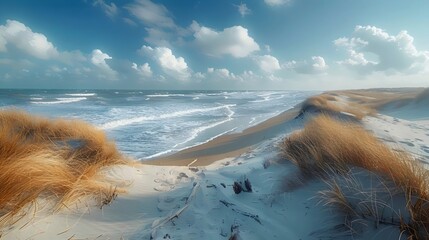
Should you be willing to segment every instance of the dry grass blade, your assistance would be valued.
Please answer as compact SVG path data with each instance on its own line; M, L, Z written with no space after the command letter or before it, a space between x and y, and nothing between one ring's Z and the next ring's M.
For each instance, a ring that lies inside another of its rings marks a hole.
M346 113L350 114L360 121L363 118L367 115L372 115L376 112L374 109L355 102L349 102L346 104L343 102L339 101L336 97L331 94L323 94L314 96L307 99L303 102L301 108L301 112L311 111L311 110L320 112L325 113Z
M349 201L348 201L341 188L335 180L334 180L330 182L329 181L325 182L328 184L329 188L328 190L324 190L319 192L319 194L325 206L326 205L334 205L339 209L347 216L349 217L358 215L353 207Z
M118 164L127 164L127 160L120 154L113 142L108 140L103 132L84 122L76 120L50 120L14 110L1 110L0 115L0 183L0 226L10 223L11 218L17 214L23 207L40 197L57 202L59 208L83 196L101 196L101 201L112 194L112 186L104 181L99 172L103 167Z
M302 131L294 133L283 141L280 145L280 149L284 157L298 166L301 171L308 175L319 176L335 175L346 176L349 172L351 166L362 168L393 184L399 192L405 193L406 204L401 209L408 209L410 218L403 221L406 232L415 239L425 239L429 238L428 232L429 228L429 180L428 171L410 156L403 152L393 151L378 140L359 125L354 123L338 121L324 115L320 115L309 122ZM346 212L352 213L355 208L351 207L338 185L333 183L330 190L321 193L327 203L333 203ZM370 192L366 196L370 201L361 201L358 205L365 212L379 220L379 212L389 206L389 205L377 199L377 195ZM389 191L386 196L392 195Z

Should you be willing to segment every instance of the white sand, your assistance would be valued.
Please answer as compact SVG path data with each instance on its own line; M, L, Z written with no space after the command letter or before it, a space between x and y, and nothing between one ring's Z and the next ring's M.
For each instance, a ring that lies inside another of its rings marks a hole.
M239 156L222 160L203 167L171 166L160 166L144 165L140 167L117 167L107 170L107 174L113 179L129 185L127 194L121 194L112 204L101 209L93 205L90 200L73 206L68 206L70 210L54 213L38 210L35 215L29 214L3 233L4 239L228 239L232 232L239 232L240 239L330 239L335 236L339 239L350 239L350 236L339 237L341 232L334 230L345 221L336 215L331 209L318 203L317 192L325 188L325 184L321 180L309 182L295 189L285 189L285 179L293 180L296 176L296 167L288 163L284 164L266 163L277 158L276 143L284 136L295 129L286 129L278 136L263 140ZM363 121L365 127L394 148L403 149L413 154L419 160L429 163L429 124L408 121L379 114L375 117L366 117ZM353 239L398 239L399 229L392 227L381 227L376 231L370 226L369 230ZM232 186L233 182L247 177L252 185L253 192L234 193ZM302 127L303 121L295 124Z

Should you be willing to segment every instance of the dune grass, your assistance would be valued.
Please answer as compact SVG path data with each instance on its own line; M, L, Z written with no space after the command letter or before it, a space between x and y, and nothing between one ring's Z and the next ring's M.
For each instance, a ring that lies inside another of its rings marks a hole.
M352 90L338 91L330 92L331 95L335 94L344 96L348 97L350 101L359 105L364 106L368 109L382 109L388 105L392 105L396 107L400 107L410 103L415 102L427 101L429 94L429 88L411 88L409 89L384 89Z
M324 115L320 115L308 122L304 129L291 135L279 145L284 158L297 165L304 176L312 177L317 176L326 180L334 176L342 176L340 186L337 181L329 182L330 190L321 193L328 205L335 205L349 214L364 216L361 209L370 209L379 205L388 206L393 210L397 206L389 206L389 200L385 202L375 200L371 201L366 197L362 197L365 204L352 204L350 200L362 193L357 186L363 184L355 184L355 181L343 180L350 176L352 168L361 168L379 177L379 184L386 186L391 185L395 188L386 188L385 195L395 195L399 193L404 200L401 208L408 212L397 214L397 220L392 220L392 224L397 223L398 227L412 239L428 239L429 221L429 174L421 165L404 152L395 151L387 147L359 125L354 123L338 121ZM354 193L349 191L347 195L343 192L344 188L353 189ZM376 210L372 215L379 216ZM354 183L355 187L349 185Z
M54 209L59 209L84 196L92 196L102 205L121 191L104 180L100 172L105 166L120 164L129 164L127 160L120 154L113 142L108 140L102 131L82 121L74 120L52 120L35 116L16 110L1 110L0 116L0 226L10 224L14 216L30 203L34 203L36 199L40 197L55 203Z
M322 95L317 95L309 98L304 101L301 106L301 111L302 113L310 110L314 110L325 113L337 113L344 112L353 115L356 119L360 120L367 115L375 114L375 110L355 102L350 102L346 104L340 101L338 101L337 97L332 94L320 94Z

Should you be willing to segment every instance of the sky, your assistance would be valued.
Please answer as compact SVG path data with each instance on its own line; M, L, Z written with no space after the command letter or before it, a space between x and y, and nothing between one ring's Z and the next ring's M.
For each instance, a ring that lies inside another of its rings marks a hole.
M41 1L25 0L1 0L0 5L0 88L87 89L237 90L319 90L388 87L429 87L429 0L274 0L129 0L47 0Z

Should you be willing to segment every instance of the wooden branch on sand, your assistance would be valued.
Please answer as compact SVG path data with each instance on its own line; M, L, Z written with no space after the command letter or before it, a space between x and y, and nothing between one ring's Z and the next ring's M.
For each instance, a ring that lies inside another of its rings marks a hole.
M164 226L167 223L171 221L176 218L178 218L180 214L186 210L189 206L189 204L194 198L196 194L196 192L200 186L200 184L195 182L194 182L192 190L187 199L184 206L163 220L157 223L152 226L152 232L150 238L151 239L155 239L156 230L160 227Z

